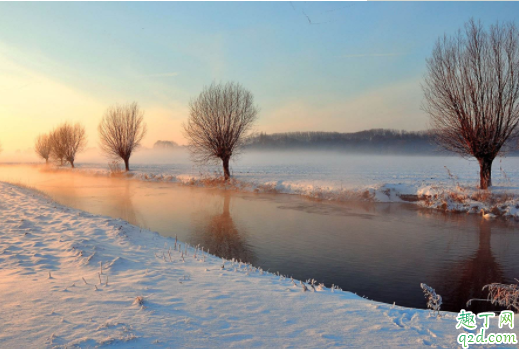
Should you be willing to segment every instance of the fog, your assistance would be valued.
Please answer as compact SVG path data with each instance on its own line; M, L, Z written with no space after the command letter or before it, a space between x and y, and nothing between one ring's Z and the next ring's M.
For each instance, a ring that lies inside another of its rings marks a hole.
M163 149L146 148L144 147L139 149L132 154L131 163L143 165L161 165L174 163L180 161L185 162L189 162L189 155L187 151L184 147L180 147L171 149ZM33 149L28 148L23 150L9 151L0 153L0 163L44 163L44 159L38 158ZM77 154L76 161L78 165L87 163L104 164L106 165L114 160L108 157L101 152L99 148L93 147L89 147L84 151Z
M253 182L257 184L272 183L294 184L308 186L324 186L337 188L348 187L355 187L385 183L422 184L426 182L432 185L441 184L451 185L455 182L472 185L478 183L479 164L474 160L467 160L457 156L395 155L370 155L336 151L282 150L255 150L249 149L235 156L231 164L232 175L241 180ZM155 175L160 174L183 178L202 175L213 175L221 173L221 163L216 163L202 166L191 161L189 153L185 147L160 149L141 148L133 154L130 160L130 169L138 173ZM496 158L493 168L493 178L496 184L500 183L518 185L519 171L519 163L516 157ZM92 169L106 171L111 160L103 155L98 149L92 147L77 155L75 164L77 168ZM0 163L34 163L43 164L44 162L36 157L34 151L28 150L0 154Z
M367 163L375 159L393 159L397 157L407 157L411 159L421 157L428 158L432 155L406 155L368 154L357 152L334 150L315 150L303 149L281 150L271 150L245 149L244 151L234 156L231 162L236 166L269 166L304 165L312 167L321 166L327 167L345 163L354 159L366 159ZM191 160L189 152L185 146L176 148L140 148L132 154L129 165L195 165ZM37 157L33 149L23 149L25 150L7 151L0 153L0 163L45 163L42 159ZM80 167L86 164L95 164L107 167L113 160L102 153L98 148L91 147L76 155L75 165ZM213 167L209 165L204 167Z

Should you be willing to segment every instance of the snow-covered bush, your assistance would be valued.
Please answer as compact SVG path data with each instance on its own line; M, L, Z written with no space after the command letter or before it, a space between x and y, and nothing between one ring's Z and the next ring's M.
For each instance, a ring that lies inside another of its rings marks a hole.
M488 289L489 293L487 299L472 299L467 302L467 306L469 306L473 300L480 300L487 301L494 305L498 305L502 307L506 307L508 309L512 309L516 312L519 312L519 285L515 284L511 284L509 285L497 283L493 283L484 286L482 290Z
M437 294L433 288L423 283L420 284L420 285L422 289L427 300L427 307L432 310L433 314L435 312L437 312L438 317L440 314L440 310L442 303L442 299L441 295Z
M110 175L113 176L121 175L123 172L123 170L119 161L113 161L108 164L109 170Z

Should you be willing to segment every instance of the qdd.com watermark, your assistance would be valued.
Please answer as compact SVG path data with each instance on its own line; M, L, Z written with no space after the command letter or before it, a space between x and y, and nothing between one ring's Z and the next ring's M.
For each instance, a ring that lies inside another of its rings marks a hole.
M477 319L483 320L483 324L478 333L460 333L457 338L457 342L464 348L469 348L470 345L487 344L518 344L517 335L514 333L507 333L501 332L497 333L487 332L490 326L490 319L496 317L496 314L492 312L488 312L477 314L477 315L470 311L466 312L463 308L458 315L456 329L464 328L473 331L478 329ZM499 314L498 321L498 328L504 331L514 328L514 313L511 311L503 311Z

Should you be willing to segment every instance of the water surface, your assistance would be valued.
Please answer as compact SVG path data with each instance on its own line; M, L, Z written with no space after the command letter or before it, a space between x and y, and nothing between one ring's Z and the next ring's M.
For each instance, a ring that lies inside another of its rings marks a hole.
M293 195L258 194L181 186L173 183L147 182L117 178L97 177L63 171L44 171L35 166L0 166L0 180L29 185L46 193L59 203L89 212L123 219L135 224L194 245L199 244L218 256L238 259L269 270L304 280L312 278L329 286L334 284L344 289L375 300L399 305L424 308L426 303L419 285L425 283L433 287L444 299L444 310L457 311L465 306L467 299L485 297L481 290L483 285L493 282L515 283L514 278L519 276L519 244L518 223L504 220L486 221L479 216L463 214L442 214L436 211L420 209L413 204L381 203L338 203L313 201ZM475 311L492 309L481 303L477 303L468 309Z

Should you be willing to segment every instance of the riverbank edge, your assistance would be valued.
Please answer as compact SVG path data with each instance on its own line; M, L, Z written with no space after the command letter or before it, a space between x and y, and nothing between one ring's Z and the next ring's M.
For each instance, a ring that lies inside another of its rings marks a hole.
M60 222L53 224L60 228L62 224L71 225L63 216L74 217L75 221L85 221L93 227L96 221L101 221L113 227L120 226L114 231L108 231L98 227L94 229L94 234L73 230L54 234L60 244L68 238L62 236L66 233L71 240L70 248L66 252L71 260L62 264L69 264L74 261L74 274L81 268L85 275L95 273L99 267L88 262L100 259L102 264L103 252L113 247L105 245L101 248L94 249L93 253L79 254L81 239L85 239L85 234L95 244L95 235L117 240L123 239L128 248L135 249L135 238L143 240L147 247L139 249L148 264L166 266L169 262L185 268L190 280L198 279L201 275L202 270L199 265L204 265L206 278L207 270L212 270L220 274L226 273L242 282L258 283L277 292L281 291L290 295L295 295L297 301L303 300L304 306L306 297L314 302L316 306L326 308L333 298L332 309L343 307L350 308L362 307L366 313L363 321L371 321L378 322L381 318L399 329L398 336L403 336L402 330L410 331L410 338L424 335L412 330L411 322L423 329L423 325L431 325L434 331L443 332L441 336L435 335L435 341L445 341L449 336L451 344L454 336L455 313L442 312L442 318L429 317L430 313L426 310L407 308L366 300L351 293L327 288L321 285L313 285L264 271L258 268L233 261L227 261L179 242L183 247L176 246L174 239L163 237L156 233L144 230L117 219L93 215L57 204L48 198L28 188L21 188L11 184L0 182L0 195L7 197L9 192L19 197L8 207L12 210L23 210L17 206L16 202L31 203L38 206L30 209L41 213L38 217L45 216L45 220ZM54 307L59 307L60 299L56 297L56 292L71 292L70 284L77 288L83 281L86 287L92 288L84 278L75 280L68 280L63 284L44 291L54 295ZM41 233L36 223L21 219L20 226L30 225L35 228L26 230L21 239L40 237ZM66 272L58 268L49 273L42 270L34 273L52 282L63 281L57 276ZM347 318L347 316L335 319L340 323L351 324L351 322L360 321L358 317ZM18 277L15 281L7 284L23 289L27 287L23 282L23 278ZM312 326L320 327L329 325L317 316ZM110 272L116 262L105 261L105 273ZM131 260L130 256L122 254L114 257L114 261ZM111 276L110 285L117 285L119 276L115 274ZM409 325L399 327L398 322L404 318L409 320ZM16 270L10 270L9 263L3 270L12 274L17 274ZM73 333L65 336L75 340L67 341L67 345L77 340ZM40 248L33 251L24 251L35 255L41 254ZM93 285L96 291L104 287L100 277L100 282L98 286ZM142 272L143 267L132 270L132 274ZM387 330L379 334L380 338L388 336ZM370 341L369 337L356 340L360 342ZM177 284L178 280L170 280L165 283ZM8 249L4 246L2 254L5 256ZM237 297L243 291L239 289L235 292ZM281 299L279 304L286 304L286 300ZM49 238L48 233L40 238ZM87 304L78 304L80 309ZM265 320L270 321L274 320L267 316ZM118 338L117 343L126 343ZM426 340L431 340L432 336L428 335ZM53 334L49 333L49 337L52 341ZM146 274L152 269L147 267ZM26 212L17 212L23 216ZM158 297L154 302L160 303ZM9 295L5 295L5 299L9 299ZM90 283L93 277L88 277ZM136 296L140 292L133 292ZM297 302L295 306L302 306ZM103 342L96 339L99 344Z
M257 193L299 195L313 200L342 202L351 201L360 201L389 203L393 202L414 204L426 208L453 213L463 213L480 215L485 219L505 218L519 221L519 187L492 187L487 190L481 190L475 186L464 186L454 181L450 186L443 185L388 183L383 183L355 188L343 188L325 187L317 185L300 185L283 181L273 181L261 182L244 180L236 176L225 182L222 177L213 174L187 175L176 175L165 173L148 173L136 171L124 172L112 172L106 169L98 168L72 168L56 166L52 166L52 170L60 170L71 171L94 176L118 177L127 179L151 182L170 182L185 186L211 188Z

